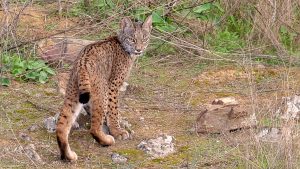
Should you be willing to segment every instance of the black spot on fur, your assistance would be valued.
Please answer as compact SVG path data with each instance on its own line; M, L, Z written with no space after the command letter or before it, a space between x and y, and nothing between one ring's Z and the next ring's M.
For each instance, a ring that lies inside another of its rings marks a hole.
M87 93L80 94L79 98L79 102L83 104L89 103L88 102L90 99L90 93L89 92L85 92Z
M61 160L66 160L65 150L66 146L62 144L58 136L57 139L57 140L61 155L61 157L60 155Z

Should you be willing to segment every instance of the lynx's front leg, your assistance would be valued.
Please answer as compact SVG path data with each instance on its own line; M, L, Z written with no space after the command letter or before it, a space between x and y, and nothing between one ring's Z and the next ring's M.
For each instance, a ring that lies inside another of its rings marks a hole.
M119 89L123 82L120 80L113 80L110 85L109 87L108 96L108 106L107 121L111 136L112 134L116 139L121 139L125 140L129 138L129 134L128 133L125 129L121 128L119 123L120 119L119 117L120 117L118 109L118 100Z

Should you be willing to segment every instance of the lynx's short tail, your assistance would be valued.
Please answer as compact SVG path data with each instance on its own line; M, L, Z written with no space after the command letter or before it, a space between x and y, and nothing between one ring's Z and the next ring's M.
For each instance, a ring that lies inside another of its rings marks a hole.
M80 72L79 73L79 79L78 77L79 83L78 81L79 87L79 102L83 104L85 104L89 102L90 98L90 90L91 88L89 76L87 72L88 71L82 71Z

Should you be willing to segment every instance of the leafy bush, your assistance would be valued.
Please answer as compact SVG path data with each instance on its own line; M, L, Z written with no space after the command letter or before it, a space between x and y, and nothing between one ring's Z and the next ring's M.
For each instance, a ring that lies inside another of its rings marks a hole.
M224 10L218 2L209 2L198 6L193 9L193 12L198 19L210 21L215 21L215 22L219 21L221 17L224 12Z
M218 52L228 53L241 48L243 47L245 42L240 38L236 32L230 32L227 28L223 31L219 31L214 35L212 35L208 36L208 41L210 45L215 50Z
M68 14L69 16L73 16L77 17L81 16L85 14L92 15L96 15L100 13L108 13L113 11L111 10L115 7L115 3L111 0L92 0L90 6L88 7L84 6L84 2L82 1L73 6Z
M149 9L151 8L145 7L142 7L135 9L133 12L134 17L138 20L145 20L146 16L152 13L152 19L153 27L160 31L165 32L172 32L176 30L177 28L177 27L170 18L169 18L165 16L164 15L165 12L163 7L160 7L154 10Z
M280 38L281 42L285 47L287 49L290 51L293 51L295 47L293 41L294 43L294 40L297 35L297 34L293 32L289 32L286 26L281 26L280 29L279 34L280 32Z
M1 61L4 65L5 66L1 67L1 72L4 72L9 73L15 78L19 80L31 81L35 81L41 83L45 83L49 80L48 79L50 76L55 74L54 70L48 66L46 64L44 61L32 58L28 59L27 60L15 54L3 54L1 57ZM0 84L3 85L8 86L10 82L8 78L4 77L0 78Z

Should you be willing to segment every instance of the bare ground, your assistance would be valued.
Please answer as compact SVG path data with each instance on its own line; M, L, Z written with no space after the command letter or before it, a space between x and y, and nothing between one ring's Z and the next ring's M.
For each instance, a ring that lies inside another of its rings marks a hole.
M100 168L176 168L180 167L201 168L243 168L247 166L251 168L263 168L260 159L256 155L260 150L263 155L262 160L271 152L258 149L257 145L263 144L255 141L255 135L260 129L253 129L218 135L198 135L191 130L194 126L196 117L200 110L202 105L218 97L233 96L246 104L251 104L251 94L248 75L251 74L255 81L251 86L256 86L255 93L255 103L260 126L277 126L275 113L276 104L280 102L281 98L288 91L293 92L300 87L299 76L300 68L288 69L292 76L290 80L291 88L283 91L282 80L284 74L284 68L255 68L249 73L238 67L209 65L204 69L199 69L194 63L184 64L172 63L170 59L160 63L151 64L158 59L152 58L141 58L134 69L129 82L130 86L126 93L122 95L120 104L122 116L127 118L135 132L133 140L117 141L116 145L109 147L102 147L94 141L86 129L74 130L70 136L71 147L79 156L77 163L64 163L59 160L59 154L55 134L48 133L44 127L43 120L47 117L52 116L58 111L64 99L58 94L55 77L47 84L43 85L28 83L14 82L9 88L1 87L0 98L1 102L0 151L0 166L6 167L29 168L36 166L46 168ZM176 153L162 159L151 159L136 147L143 140L159 136L162 132L175 137ZM30 160L21 148L30 143L34 144L44 163L40 164ZM127 164L121 165L113 164L110 157L112 152L120 153L129 159ZM25 141L19 137L20 132L30 135L30 141ZM29 132L28 128L36 123L39 127L37 131ZM144 117L144 121L140 121L140 117Z

